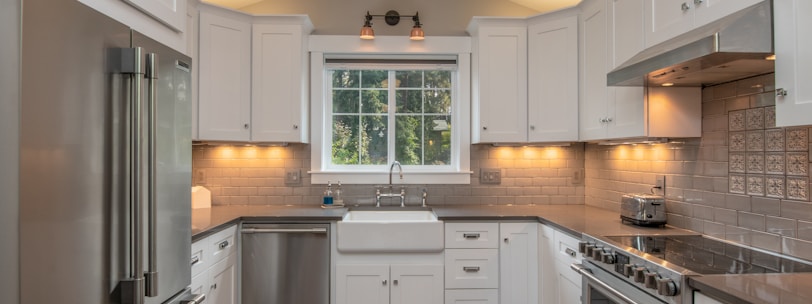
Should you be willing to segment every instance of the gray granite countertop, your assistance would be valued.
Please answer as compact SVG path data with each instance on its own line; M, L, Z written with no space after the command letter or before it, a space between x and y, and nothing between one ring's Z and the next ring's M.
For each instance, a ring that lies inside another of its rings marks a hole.
M584 205L519 205L514 206L454 206L432 207L438 218L444 221L494 221L531 220L552 226L578 238L583 234L595 236L624 235L681 234L697 234L693 232L668 226L664 228L650 227L641 227L620 223L619 213ZM753 274L731 275L711 275L690 278L690 284L711 296L735 303L812 303L812 273L807 274ZM300 206L215 206L210 208L192 210L192 238L193 242L241 220L280 221L333 221L340 220L348 209L344 208L324 209L317 206L308 207Z

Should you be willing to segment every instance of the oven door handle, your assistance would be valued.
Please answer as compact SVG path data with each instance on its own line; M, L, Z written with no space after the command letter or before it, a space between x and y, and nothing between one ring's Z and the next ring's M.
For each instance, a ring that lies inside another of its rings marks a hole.
M603 282L593 275L591 270L585 267L584 265L576 263L571 264L571 268L588 280L589 284L598 287L599 291L609 293L609 295L614 301L621 302L628 304L642 304L635 301L630 298L611 286ZM589 288L585 286L584 288Z

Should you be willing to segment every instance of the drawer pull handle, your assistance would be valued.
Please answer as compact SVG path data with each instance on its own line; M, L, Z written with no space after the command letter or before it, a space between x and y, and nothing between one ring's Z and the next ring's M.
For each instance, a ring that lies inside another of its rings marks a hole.
M568 255L574 258L575 257L576 257L577 252L572 249L568 248L566 248L565 251Z
M229 243L227 240L222 242L218 245L219 249L223 249L227 247L228 247Z
M463 236L466 239L479 239L480 237L480 233L464 233Z
M192 266L199 263L200 261L200 257L198 256L193 256L191 259L191 264Z
M480 271L480 267L478 266L464 266L463 269L463 271L468 272L478 272Z

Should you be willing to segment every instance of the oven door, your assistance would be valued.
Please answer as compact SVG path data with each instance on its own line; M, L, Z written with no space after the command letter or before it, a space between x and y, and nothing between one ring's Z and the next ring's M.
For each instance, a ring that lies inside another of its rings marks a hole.
M584 261L584 264L572 264L571 268L582 275L582 303L586 304L591 303L641 304L662 303L666 303L661 300L645 292L633 285L617 277L601 268Z

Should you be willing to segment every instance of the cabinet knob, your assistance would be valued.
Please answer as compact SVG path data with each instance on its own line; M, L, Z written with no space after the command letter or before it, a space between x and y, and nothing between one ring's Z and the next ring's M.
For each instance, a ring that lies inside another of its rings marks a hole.
M606 122L609 123L613 121L613 118L609 117L607 119L606 117Z
M702 0L694 0L695 7L696 6L702 5L701 4L705 1Z
M398 280L393 280L393 285L396 286L398 285Z
M535 126L534 125L530 125L530 130L535 130Z
M775 90L775 93L776 97L784 97L788 95L788 91L786 89L782 88L779 88Z
M217 284L216 283L210 286L212 287L209 289L217 289Z
M244 124L244 129L249 129L249 124L247 123Z
M483 130L487 130L487 126L483 126L482 128Z
M293 127L294 130L296 130L300 127L298 125L294 124Z
M684 12L690 9L690 5L687 2L683 2L681 5L681 10Z
M509 243L509 238L504 238L504 242L507 243Z
M386 286L387 284L387 280L383 280L382 283L383 286Z

